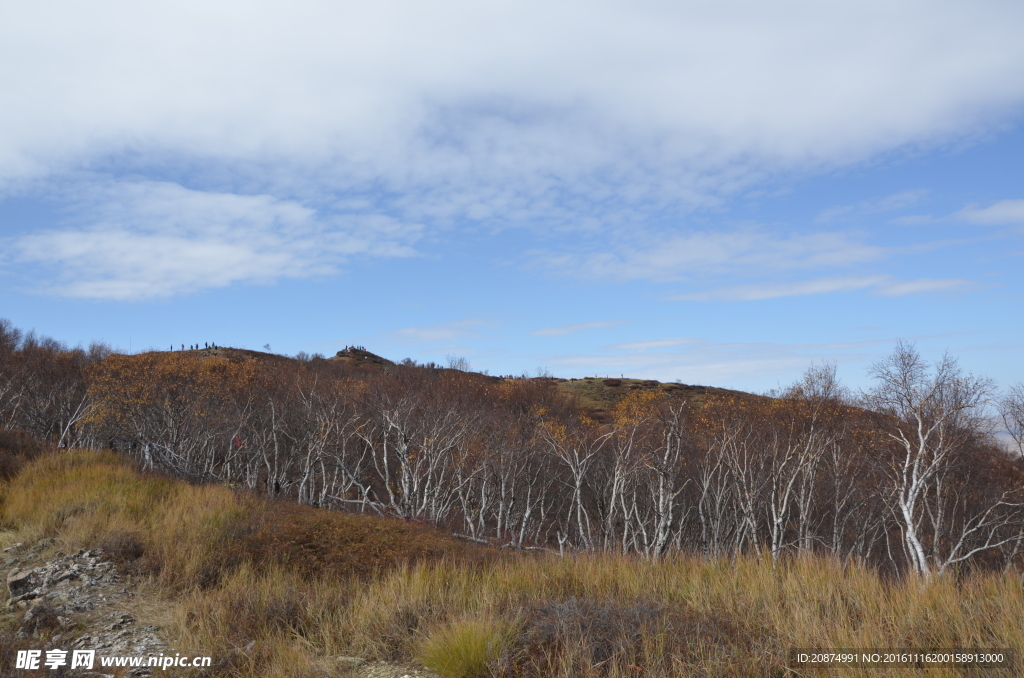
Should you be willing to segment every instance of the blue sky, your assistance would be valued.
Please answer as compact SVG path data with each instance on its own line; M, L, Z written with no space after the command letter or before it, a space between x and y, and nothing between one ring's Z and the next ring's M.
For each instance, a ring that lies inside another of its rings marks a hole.
M370 2L7 3L0 10L0 296L0 317L72 344L100 340L130 351L207 342L287 353L332 353L353 343L393 359L443 362L453 354L494 375L548 370L557 376L616 375L700 383L758 391L790 383L813 361L836 361L842 378L855 387L866 384L866 368L906 338L932 358L949 349L967 369L994 377L1004 386L1024 379L1021 307L1024 281L1024 5L1018 2L536 2Z

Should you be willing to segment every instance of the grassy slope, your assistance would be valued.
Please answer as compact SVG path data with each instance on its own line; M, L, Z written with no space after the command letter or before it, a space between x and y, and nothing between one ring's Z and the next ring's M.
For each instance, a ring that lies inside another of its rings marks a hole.
M1024 643L1024 599L1018 574L988 575L926 585L882 581L869 570L822 560L797 561L778 568L752 557L732 562L691 558L651 561L603 555L568 557L504 557L421 526L273 503L215 486L198 487L139 472L111 453L77 452L40 456L3 488L1 545L56 535L67 548L102 545L134 559L122 565L150 582L148 590L171 606L171 641L184 650L211 654L221 663L213 675L314 677L339 674L329 658L341 655L405 661L420 659L448 676L781 676L789 647L1006 647L1020 651ZM898 670L845 671L843 676L903 676ZM940 669L929 676L962 675ZM0 634L18 622L7 619Z

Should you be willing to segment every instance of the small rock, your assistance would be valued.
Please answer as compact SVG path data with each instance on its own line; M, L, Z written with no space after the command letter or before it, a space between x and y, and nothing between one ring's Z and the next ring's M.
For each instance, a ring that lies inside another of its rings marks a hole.
M35 588L37 579L32 571L15 568L8 573L7 578L7 586L12 596L16 596L26 592Z
M20 549L24 544L21 542L17 543L16 543L9 547L3 549L4 554L5 553Z
M337 662L347 667L355 668L363 666L366 662L365 658L357 657L352 657L340 656L335 658Z

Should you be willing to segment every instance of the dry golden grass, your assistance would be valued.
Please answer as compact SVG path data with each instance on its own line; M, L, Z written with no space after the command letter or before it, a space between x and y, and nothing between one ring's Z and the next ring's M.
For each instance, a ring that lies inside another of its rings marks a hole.
M330 658L344 655L405 662L417 660L452 678L542 676L573 677L831 675L824 672L786 673L786 654L790 648L940 648L965 647L1010 648L1019 654L1024 646L1024 595L1019 574L982 574L930 582L882 580L872 570L818 558L797 559L780 566L752 557L731 562L685 557L656 561L608 555L504 558L419 526L267 502L220 487L198 487L138 472L112 453L75 452L39 457L3 488L4 543L55 535L71 546L107 544L149 581L171 608L173 643L193 653L211 654L219 664L213 675L308 678L336 673ZM912 670L845 669L842 676L910 676ZM951 669L935 669L929 677L964 675Z

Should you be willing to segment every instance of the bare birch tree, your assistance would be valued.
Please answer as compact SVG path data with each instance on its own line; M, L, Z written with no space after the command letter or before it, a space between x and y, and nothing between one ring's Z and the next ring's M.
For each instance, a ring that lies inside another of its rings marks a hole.
M950 507L946 490L947 477L956 456L964 451L986 426L985 406L995 387L990 380L963 373L954 359L947 355L930 367L911 344L900 342L892 354L871 368L878 385L868 394L868 402L883 418L880 425L896 448L889 471L890 486L886 495L899 521L906 553L912 570L924 578L943 573L952 565L980 552L1004 544L1016 535L1004 536L1001 530L1012 520L1006 513L1014 507L1007 494L991 498L981 506L967 506L954 495ZM959 511L961 518L954 532L944 535L944 511Z

